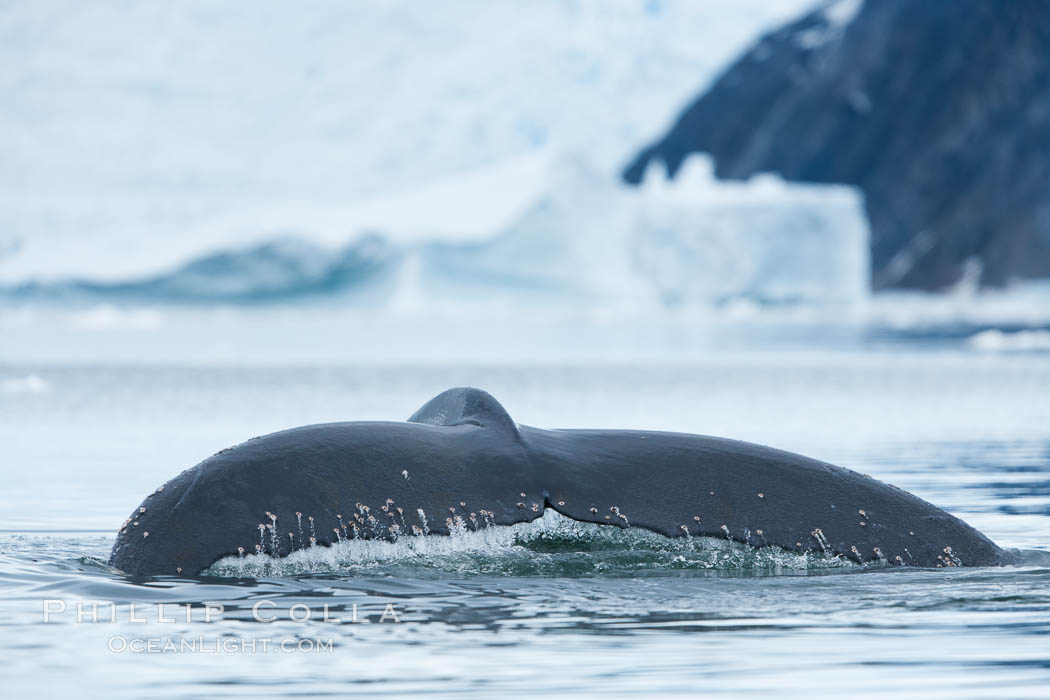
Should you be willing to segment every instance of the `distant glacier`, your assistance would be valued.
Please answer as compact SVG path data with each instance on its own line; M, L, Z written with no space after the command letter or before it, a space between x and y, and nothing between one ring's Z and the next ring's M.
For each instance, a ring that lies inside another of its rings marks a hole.
M174 5L110 1L11 5L0 16L0 81L5 87L0 120L0 296L7 300L95 298L190 303L266 303L289 299L334 298L407 308L457 299L459 293L506 299L523 295L538 303L617 303L637 292L635 303L680 303L745 294L759 298L851 297L858 285L821 277L802 284L795 269L775 283L756 285L753 267L774 260L761 249L759 214L752 214L740 241L729 241L743 217L677 204L679 214L655 212L656 192L638 198L614 184L622 160L663 128L668 105L682 104L762 32L807 7L809 0L678 1L511 3L314 2L306 6L189 0ZM838 245L851 246L855 222L847 214ZM676 232L673 217L687 212L691 225ZM727 268L729 245L744 255ZM740 273L742 282L728 285L722 277ZM716 244L700 255L706 235Z

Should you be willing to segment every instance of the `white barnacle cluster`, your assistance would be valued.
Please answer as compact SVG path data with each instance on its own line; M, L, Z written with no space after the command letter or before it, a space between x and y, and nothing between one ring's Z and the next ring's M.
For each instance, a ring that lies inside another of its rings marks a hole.
M955 554L951 546L945 546L942 551L944 554L936 556L940 563L937 564L938 567L951 567L962 566L963 564L962 560Z
M147 512L146 506L142 505L135 509L131 515L123 521L118 529L119 535L127 535L130 529L136 528L140 525L140 521ZM157 493L163 491L164 486L160 486L152 493L147 496L146 503ZM143 539L149 535L147 533L143 535Z

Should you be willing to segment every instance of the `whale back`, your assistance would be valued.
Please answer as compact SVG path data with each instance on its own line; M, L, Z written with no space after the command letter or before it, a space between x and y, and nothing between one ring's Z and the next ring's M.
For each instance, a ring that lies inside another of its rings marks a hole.
M515 437L520 437L517 425L502 405L490 394L480 389L468 387L458 387L444 391L427 402L409 418L407 422L443 426L452 426L468 424L497 429Z
M808 457L747 442L702 435L648 431L600 430L544 430L523 427L524 442L529 446L534 468L545 476L549 507L575 520L625 527L639 527L671 537L699 536L730 540L757 547L775 545L787 551L825 553L858 562L882 561L892 565L946 566L1000 564L1009 558L996 544L961 520L910 493L857 472Z
M541 518L548 507L577 521L625 527L638 527L673 537L717 537L759 547L775 545L788 551L828 553L856 561L925 566L988 565L1011 562L1011 556L964 522L913 495L856 472L798 455L740 441L691 434L616 430L549 430L517 425L495 398L477 388L454 388L437 395L406 422L349 422L304 426L256 438L213 455L151 493L121 526L109 564L133 575L196 574L224 556L258 553L274 556L351 539L394 539L417 535L446 535L496 525L512 525Z

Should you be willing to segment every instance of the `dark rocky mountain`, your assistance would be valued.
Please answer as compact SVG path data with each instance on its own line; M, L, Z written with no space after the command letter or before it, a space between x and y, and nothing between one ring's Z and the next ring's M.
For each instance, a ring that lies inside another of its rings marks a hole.
M624 180L637 184L652 161L662 161L672 176L690 152L712 153L719 178L740 179L762 171L778 172L789 180L854 184L863 190L872 233L872 280L875 288L943 289L972 274L984 286L1000 286L1015 280L1050 276L1050 2L1043 0L868 0L862 4L846 0L820 8L761 39L686 110L663 138L642 151L623 173Z

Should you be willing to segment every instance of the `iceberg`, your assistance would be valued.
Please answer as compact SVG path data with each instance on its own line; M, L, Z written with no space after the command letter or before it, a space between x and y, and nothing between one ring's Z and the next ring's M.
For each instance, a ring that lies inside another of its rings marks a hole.
M757 176L746 182L717 181L708 157L697 154L674 181L650 172L642 188L631 188L598 174L578 158L564 157L555 162L548 189L518 219L488 240L465 243L433 241L423 248L422 280L436 298L462 298L480 291L512 298L555 299L561 303L640 306L692 304L721 304L742 298L762 304L855 302L868 297L868 227L859 192L848 186L789 184L774 176Z

